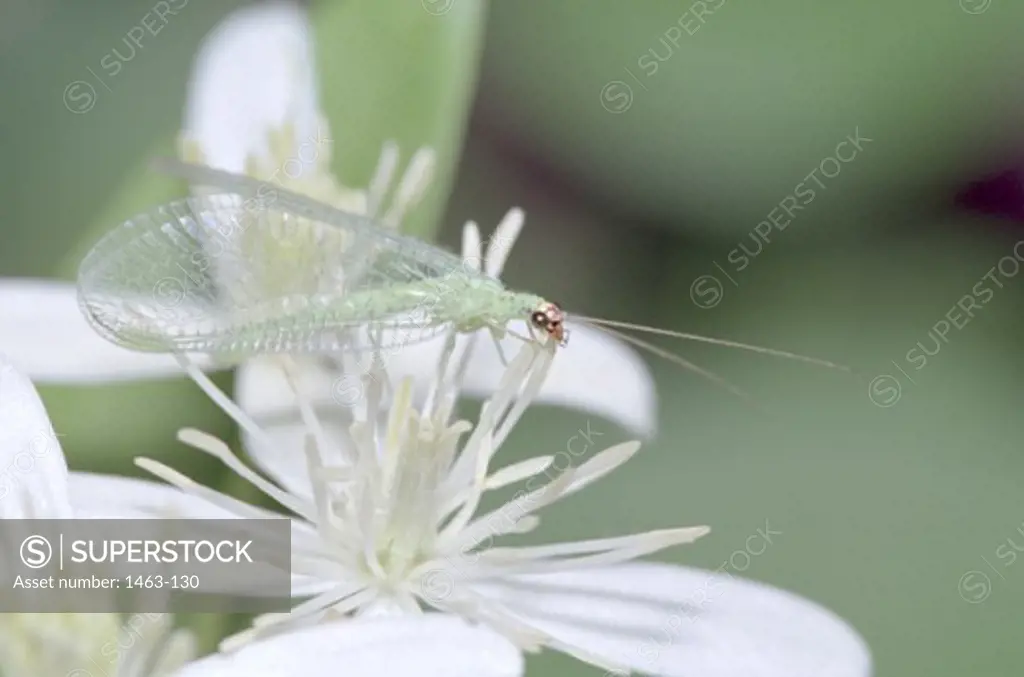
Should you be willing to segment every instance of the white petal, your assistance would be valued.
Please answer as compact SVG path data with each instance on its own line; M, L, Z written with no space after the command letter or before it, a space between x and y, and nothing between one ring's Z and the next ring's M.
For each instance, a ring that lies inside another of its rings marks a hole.
M73 517L68 497L67 480L68 470L61 446L51 425L44 406L29 378L15 368L8 357L0 352L0 518L66 518Z
M272 357L256 357L245 362L236 373L235 400L243 410L258 421L293 412L297 407L295 397L279 361ZM297 372L297 383L303 394L317 406L333 402L332 393L339 375L311 360L297 358L294 362Z
M387 618L371 618L324 624L251 644L232 654L222 654L201 660L176 673L175 677L290 677L298 674L306 677L514 677L523 674L523 660L518 650L501 636L483 628L469 626L459 619L438 614L429 614L422 616Z
M237 370L235 392L236 402L264 431L271 442L270 446L256 444L250 434L243 432L243 444L250 458L282 487L301 497L310 498L312 493L304 449L308 429L302 422L294 394L281 369L273 358L256 358L248 361ZM326 448L321 449L322 459L326 466L339 465L344 458L342 449L352 449L352 444L348 429L352 422L352 409L344 404L344 393L349 381L309 360L296 359L300 392L311 402L319 418L328 441ZM358 385L358 378L351 381Z
M190 519L232 519L234 514L199 498L189 495L170 485L148 480L110 475L82 472L71 472L68 483L70 499L77 517L111 519L143 519L156 517ZM271 512L267 517L276 517Z
M135 352L123 349L102 338L91 328L79 309L76 286L67 283L43 280L0 279L0 345L14 363L38 383L107 382L149 377L180 376L183 370L170 355ZM205 368L210 368L209 361L198 361Z
M478 585L479 592L501 599L514 613L557 638L613 662L645 673L677 677L866 677L871 674L871 656L862 638L846 623L831 612L803 598L772 587L720 573L663 564L637 562L623 565L551 574L519 576L498 584Z
M281 127L286 121L294 124L297 138L311 139L317 131L315 71L311 34L305 11L294 2L268 2L247 7L228 16L203 43L194 63L185 116L185 133L200 144L207 164L227 171L243 172L246 157L251 154L265 155L269 152L267 132Z

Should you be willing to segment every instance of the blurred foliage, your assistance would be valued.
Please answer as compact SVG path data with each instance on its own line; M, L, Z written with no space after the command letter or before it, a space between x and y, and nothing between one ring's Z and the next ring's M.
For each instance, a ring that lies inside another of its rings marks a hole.
M556 298L570 309L758 343L844 361L858 368L857 377L707 346L684 346L685 354L751 392L764 407L755 409L694 376L652 361L661 391L661 435L621 471L547 513L537 539L596 536L681 524L711 524L712 535L665 558L715 569L767 520L784 535L743 573L816 599L850 621L871 643L879 675L1017 674L1024 652L1016 637L1024 594L1024 562L1007 566L994 552L1024 526L1019 383L1022 293L1019 274L1000 279L1005 285L916 372L905 356L997 262L1016 242L992 223L947 209L958 183L1004 163L1020 149L1024 46L1018 35L1024 4L988 0L764 4L706 0L703 23L690 3L560 0L547 3L496 3L490 6L477 107L445 223L444 241L454 246L461 222L473 217L487 232L513 204L526 208L528 224L507 268L508 282ZM18 24L0 19L2 177L0 274L70 276L80 253L99 232L163 193L141 171L146 155L166 147L178 127L188 66L201 36L237 2L193 3L129 63L87 114L71 114L60 101L67 83L83 78L149 7L120 0L90 6L22 1ZM364 183L384 138L398 138L405 158L422 142L438 143L444 167L416 228L428 233L445 198L472 88L482 5L458 0L447 15L365 1L315 3L325 104L336 136L336 168L346 181ZM229 436L229 424L190 382L42 390L74 465L130 472L130 455L174 456L173 463L205 480L216 470L172 440L177 427L191 425ZM754 228L857 128L872 141L783 232L773 231L742 271L728 257L741 244L758 249ZM538 408L530 412L504 451L506 461L538 452L538 439L557 447L587 421L578 414ZM601 672L548 652L530 661L530 675L597 675ZM991 577L991 596L969 605L957 589L962 576L976 569ZM888 408L873 405L867 385L881 374L901 381L900 400ZM696 279L716 275L719 304L699 308L690 294ZM629 109L613 114L625 90L630 87Z
M729 0L621 2L610 0L562 0L552 3L495 3L488 36L481 101L493 123L527 153L542 155L592 202L631 219L658 219L666 227L740 234L759 220L855 128L876 141L874 151L831 188L829 206L817 205L805 215L807 228L829 235L834 229L878 227L877 212L906 206L907 196L928 201L944 200L950 185L974 173L995 154L1005 153L1007 137L1019 138L1024 99L1019 76L1024 51L1018 28L1024 21L1024 4L986 0L921 0L815 3L802 0L750 3ZM971 15L962 7L988 9Z
M424 2L424 8L448 9L442 14L434 14L402 0L371 0L343 1L321 0L314 3L313 18L315 24L323 90L322 104L331 124L335 171L342 183L349 186L368 186L385 138L398 141L404 164L419 146L431 146L439 153L434 182L419 208L403 224L403 230L429 239L435 232L453 180L477 77L478 52L481 45L485 4L480 2Z

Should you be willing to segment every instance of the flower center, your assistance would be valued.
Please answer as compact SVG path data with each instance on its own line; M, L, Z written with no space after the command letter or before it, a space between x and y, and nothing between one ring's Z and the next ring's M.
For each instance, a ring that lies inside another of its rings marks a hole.
M353 556L349 563L378 589L390 593L406 591L416 569L436 556L441 486L460 436L469 425L438 426L417 412L412 403L413 384L411 378L399 382L387 425L379 436L366 425L358 424L353 427L356 455L352 467L341 469L342 480L328 469L321 471L317 494L334 496L325 518L338 547L336 554L342 562Z

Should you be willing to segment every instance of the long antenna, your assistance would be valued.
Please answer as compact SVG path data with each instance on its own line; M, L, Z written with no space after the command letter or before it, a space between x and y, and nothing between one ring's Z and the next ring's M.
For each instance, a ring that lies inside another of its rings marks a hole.
M572 315L569 319L583 321L604 328L615 327L629 329L654 334L742 349L753 352L805 362L852 373L854 372L850 367L821 359L775 349L732 341L658 328L618 321ZM625 336L619 332L614 332L620 336Z
M669 351L643 340L608 327L595 325L600 330L611 334L625 341L694 372L708 379L725 388L734 394L753 404L753 399L746 393L723 378Z

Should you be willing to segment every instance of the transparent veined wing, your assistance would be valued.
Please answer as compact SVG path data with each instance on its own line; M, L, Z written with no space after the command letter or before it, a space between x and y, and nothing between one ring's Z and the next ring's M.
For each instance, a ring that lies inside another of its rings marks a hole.
M241 357L255 353L295 353L357 350L425 340L449 326L422 299L424 289L437 288L437 281L473 277L458 257L418 240L388 232L369 219L308 200L298 204L283 197L256 203L240 194L200 195L176 201L131 218L106 235L83 260L79 272L79 299L87 319L103 336L131 350L166 352L192 352Z
M152 164L156 170L188 181L199 194L236 193L245 197L246 210L264 210L270 208L304 216L314 220L332 223L342 222L358 228L361 221L372 230L378 226L365 217L349 214L306 196L285 189L278 185L241 174L236 174L204 165L187 163L173 158L157 158ZM359 251L354 249L347 254L346 277L351 280L359 277L372 259L368 256L361 256ZM230 272L227 276L230 282Z

